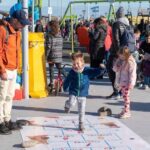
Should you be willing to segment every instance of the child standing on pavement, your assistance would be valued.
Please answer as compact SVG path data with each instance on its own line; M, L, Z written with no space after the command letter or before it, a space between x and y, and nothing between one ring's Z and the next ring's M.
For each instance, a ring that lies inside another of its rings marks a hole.
M123 96L124 102L124 107L122 111L119 115L119 118L123 118L122 119L131 117L130 106L130 97L129 95L132 89L133 89L136 82L136 64L135 60L131 54L129 49L126 47L125 47L121 49L118 54L118 58L115 64L114 65L113 70L118 74L117 83L118 84Z
M69 101L68 99L65 103L65 112L68 113L70 112L71 107L75 105L76 102L78 102L79 121L79 130L82 131L84 130L84 124L86 100L86 96L88 95L89 83L89 79L92 78L96 77L103 74L104 70L105 69L95 68L89 68L84 66L84 58L82 53L81 52L77 52L72 54L72 68L69 73L66 79L65 79L63 87L66 92L69 87Z

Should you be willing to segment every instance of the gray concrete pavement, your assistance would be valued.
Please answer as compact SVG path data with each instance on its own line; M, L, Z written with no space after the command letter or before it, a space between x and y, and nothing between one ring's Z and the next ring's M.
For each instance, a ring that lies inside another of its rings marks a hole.
M64 103L67 98L67 94L63 93L56 97L52 96L46 98L38 99L34 99L19 101L14 101L14 103L12 115L14 120L18 117L27 117L55 115L66 115L68 114L64 114ZM122 122L131 129L142 138L149 143L150 143L150 129L149 131L150 123L150 89L146 91L137 89L134 89L132 93L131 94L132 101L131 103L132 117L128 119L124 120L119 120ZM114 115L120 112L123 105L123 101L121 100L108 100L103 97L111 94L112 90L109 80L107 78L102 80L92 81L91 82L90 90L88 100L87 98L86 114L95 115L97 115L97 111L100 107L105 106L106 106L112 109ZM19 150L23 149L20 147L21 141L22 143L21 135L19 131L13 131L13 135L0 135L0 150ZM77 114L77 107L76 107L72 110L71 114Z

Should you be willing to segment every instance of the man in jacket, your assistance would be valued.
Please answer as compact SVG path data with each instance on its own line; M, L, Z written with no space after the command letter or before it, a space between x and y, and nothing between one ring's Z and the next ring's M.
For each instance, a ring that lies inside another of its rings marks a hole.
M17 70L19 66L19 56L21 48L21 32L20 32L25 26L30 24L29 20L26 17L26 13L22 10L17 10L12 14L11 18L7 19L7 21L5 20L1 20L0 29L0 134L11 134L11 130L17 128L16 124L11 121L11 117L12 103L15 90L16 79L17 75Z
M111 95L106 97L106 98L111 99L109 98L118 99L120 98L120 93L116 87L115 86L115 76L116 76L114 71L112 70L113 66L113 62L116 60L117 56L117 52L118 52L120 48L121 38L124 33L125 29L125 25L128 26L129 26L129 21L125 16L124 9L123 7L119 7L119 8L116 13L116 19L117 17L116 23L115 21L112 27L112 33L113 37L112 48L110 52L110 56L108 61L107 68L110 81L112 82L113 92Z

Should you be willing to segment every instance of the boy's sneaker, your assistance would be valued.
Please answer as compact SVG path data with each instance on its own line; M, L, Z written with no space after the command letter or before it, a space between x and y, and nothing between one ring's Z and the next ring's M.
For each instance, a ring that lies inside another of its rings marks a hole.
M79 131L84 132L85 129L83 123L81 122L79 122Z
M7 135L11 134L12 133L5 125L5 123L1 123L0 126L0 134Z
M66 113L70 113L70 109L66 107L64 107L65 114Z
M10 119L10 121L6 121L5 124L6 127L10 130L19 130L20 128L17 124L16 122L12 122Z
M121 119L131 118L129 117L131 117L131 113L130 112L126 112L122 111L119 115L118 117Z

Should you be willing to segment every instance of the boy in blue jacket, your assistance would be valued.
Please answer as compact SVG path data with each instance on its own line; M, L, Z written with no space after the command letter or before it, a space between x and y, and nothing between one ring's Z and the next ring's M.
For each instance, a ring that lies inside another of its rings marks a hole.
M85 112L86 100L86 96L88 96L89 83L89 79L92 78L96 77L100 75L103 75L104 71L104 69L100 68L88 68L84 66L84 58L82 53L81 52L77 52L72 54L72 68L69 73L67 77L64 82L63 86L64 92L65 90L66 92L69 87L69 101L68 99L65 103L65 112L68 113L70 112L71 107L73 107L77 101L78 103L79 121L79 130L82 131L84 130L84 124Z

